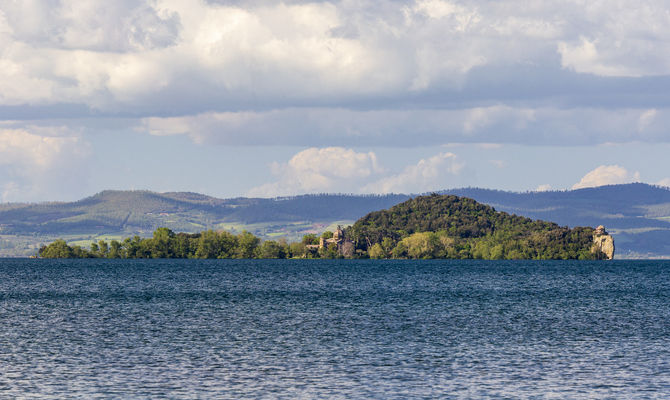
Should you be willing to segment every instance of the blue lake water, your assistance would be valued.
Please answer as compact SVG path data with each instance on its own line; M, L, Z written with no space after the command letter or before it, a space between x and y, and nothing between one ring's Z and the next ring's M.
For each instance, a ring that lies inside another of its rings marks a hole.
M0 397L32 397L325 398L545 397L560 398L668 398L670 394L670 263L658 261L573 262L386 261L254 260L30 260L0 259Z

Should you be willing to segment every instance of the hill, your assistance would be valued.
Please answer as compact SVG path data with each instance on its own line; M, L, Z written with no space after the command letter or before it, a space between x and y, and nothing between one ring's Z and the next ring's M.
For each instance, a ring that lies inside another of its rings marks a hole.
M636 258L670 258L670 192L668 188L639 183L613 185L567 191L534 192L518 193L474 188L447 190L439 193L466 196L494 207L498 210L531 218L551 221L568 226L593 226L604 225L614 237L617 245L617 258L627 257Z
M119 238L136 235L148 238L157 227L165 226L175 231L198 232L208 229L223 229L238 233L245 229L262 238L285 237L289 240L295 240L308 232L319 233L338 224L348 225L370 212L385 209L407 200L413 196L400 194L376 196L320 194L270 199L248 198L220 199L196 193L157 193L146 191L105 191L76 202L28 204L0 204L0 256L27 255L34 254L40 243L47 243L61 236L70 242L88 245L92 239ZM637 183L567 191L517 193L484 189L470 188L446 190L438 193L467 197L491 206L497 210L572 227L605 225L615 238L617 246L617 257L670 257L670 189Z
M495 259L599 259L606 258L604 254L592 251L594 229L581 227L570 228L561 227L554 223L531 219L497 211L493 208L470 199L451 195L432 194L411 199L388 209L370 213L357 221L347 232L347 236L358 250L379 258L472 258Z
M389 207L407 199L408 195L358 196L330 194L286 197L272 199L256 198L220 199L200 194L179 192L159 193L147 191L105 191L75 202L28 204L0 204L0 256L22 256L34 254L41 243L50 242L57 238L64 238L70 243L88 245L92 240L105 239L116 239L136 235L148 238L157 227L167 227L174 231L185 232L198 232L209 229L222 230L238 233L247 230L263 238L285 237L289 240L295 240L307 233L318 233L337 224L348 225L364 214L376 209Z

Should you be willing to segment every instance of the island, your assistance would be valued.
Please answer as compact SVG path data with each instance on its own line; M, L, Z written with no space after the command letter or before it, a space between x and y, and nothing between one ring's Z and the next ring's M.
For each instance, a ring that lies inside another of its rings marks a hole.
M496 211L493 207L479 203L472 199L450 195L431 194L410 199L388 209L369 213L347 228L338 227L336 231L305 235L300 242L288 243L284 240L263 240L248 232L235 235L229 232L208 230L198 233L175 233L167 228L158 228L151 238L134 237L119 241L92 243L88 249L78 246L71 246L61 239L40 248L39 256L43 258L362 258L389 259L562 259L597 260L612 259L614 254L614 239L601 227L563 227L551 222L536 220Z

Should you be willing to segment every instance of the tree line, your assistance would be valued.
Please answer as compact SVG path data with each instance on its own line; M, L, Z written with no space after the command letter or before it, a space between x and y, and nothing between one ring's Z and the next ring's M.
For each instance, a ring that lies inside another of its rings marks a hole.
M262 241L251 233L245 231L236 235L229 232L208 230L198 233L175 233L164 226L155 230L151 238L143 238L136 236L119 241L115 240L94 242L87 248L76 245L69 246L64 239L59 239L39 249L38 255L43 258L122 258L127 259L154 258L245 259L322 258L340 258L337 248L331 245L320 249L313 247L319 244L320 237L315 234L306 234L300 242L290 243L283 239ZM333 236L333 232L327 231L320 235L327 239Z
M228 232L207 230L199 233L175 233L167 228L158 228L151 238L134 237L119 241L92 243L90 247L70 246L63 240L58 240L39 249L39 256L46 258L281 258L349 258L440 259L602 259L607 257L593 247L593 229L588 227L561 227L554 223L530 219L501 212L468 198L434 194L408 200L389 209L370 213L344 230L344 241L319 247L320 237L314 234L306 234L300 242L288 243L284 240L262 240L246 231L236 235ZM324 232L320 238L327 239L333 237L333 232Z

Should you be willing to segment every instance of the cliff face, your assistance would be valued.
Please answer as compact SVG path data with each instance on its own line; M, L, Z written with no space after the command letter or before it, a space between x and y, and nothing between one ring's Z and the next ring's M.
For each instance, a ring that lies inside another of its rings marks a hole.
M597 254L601 254L602 258L610 260L613 259L614 255L615 248L614 243L612 236L608 234L605 229L602 225L594 230L592 252Z

